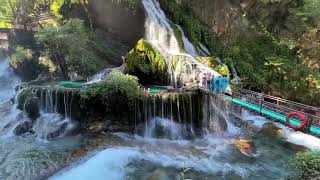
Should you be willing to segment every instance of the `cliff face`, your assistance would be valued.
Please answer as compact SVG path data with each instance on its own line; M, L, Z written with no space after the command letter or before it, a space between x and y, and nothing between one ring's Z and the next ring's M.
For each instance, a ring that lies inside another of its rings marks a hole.
M240 27L245 28L247 27L247 24L242 16L241 0L182 0L181 3L186 5L191 8L193 13L204 23L210 27L210 29L216 33L221 34L229 31L232 29Z
M132 46L134 46L136 42L144 36L144 18L145 20L144 10L140 7L133 11L129 9L125 3L117 3L111 0L93 0L90 5L91 7L91 11L93 18L95 22L98 27L102 27L108 30L117 35L122 39L127 42Z

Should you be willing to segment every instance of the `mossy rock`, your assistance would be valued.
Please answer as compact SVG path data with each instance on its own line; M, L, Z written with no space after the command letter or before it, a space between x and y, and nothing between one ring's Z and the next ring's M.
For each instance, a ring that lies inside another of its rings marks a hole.
M15 135L20 136L31 132L32 130L32 122L28 120L24 121L15 127L14 132Z
M164 82L166 79L165 73L167 68L164 57L162 56L160 52L149 43L142 39L137 42L137 43L134 49L131 50L127 55L127 61L126 72L133 75L137 76L142 83Z
M21 92L18 97L18 104L17 108L25 112L31 120L36 120L39 116L40 115L39 110L40 107L39 106L38 99L30 90L26 89Z
M33 96L33 92L32 94L31 90L27 89L23 89L25 90L22 90L18 96L17 101L18 101L18 105L17 107L18 109L23 111L24 109L24 105L28 97L32 97Z
M39 107L38 98L36 97L29 97L26 101L24 105L24 110L28 116L31 120L36 120L40 115L39 111Z

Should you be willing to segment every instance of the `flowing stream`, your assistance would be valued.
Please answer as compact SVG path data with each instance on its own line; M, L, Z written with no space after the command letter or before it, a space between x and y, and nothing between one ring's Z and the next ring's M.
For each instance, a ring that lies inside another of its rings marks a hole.
M57 131L57 129L61 129L61 123L65 123L66 128L69 123L64 117L57 113L52 112L50 113L44 109L41 110L40 117L32 124L31 120L21 111L17 109L15 87L21 83L20 79L15 75L7 59L5 59L0 61L0 127L0 179L13 180L18 179L34 179L39 178L55 171L62 165L68 161L71 150L77 147L80 139L75 137L70 137L62 138L64 132L59 133L60 139L48 141L48 134ZM22 136L16 134L24 130L30 128L30 133L27 133Z

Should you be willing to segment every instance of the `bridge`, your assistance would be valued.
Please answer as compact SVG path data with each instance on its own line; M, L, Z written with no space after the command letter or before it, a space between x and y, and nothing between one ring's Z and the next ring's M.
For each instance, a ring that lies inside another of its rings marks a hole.
M307 133L315 136L320 137L320 108L299 103L287 100L277 97L255 92L248 90L244 89L232 94L233 95L227 94L222 95L222 97L235 105L245 109L257 115L259 115L271 120L287 125L287 118L290 113L295 112L305 115L308 118L309 122L306 127L301 130L305 133ZM303 121L295 117L290 119L290 123L295 126L301 126ZM207 89L204 90L209 93L214 94Z

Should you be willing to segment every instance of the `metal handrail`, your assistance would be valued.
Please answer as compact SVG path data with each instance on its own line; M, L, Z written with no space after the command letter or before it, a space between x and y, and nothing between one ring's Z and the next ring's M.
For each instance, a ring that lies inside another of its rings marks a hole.
M305 108L316 112L320 112L320 107L316 107L300 103L288 100L273 96L264 94L245 89L244 89L239 92L244 93L248 93L250 94L262 96L262 97L277 101L277 102L281 102L293 105L298 106L302 108Z

